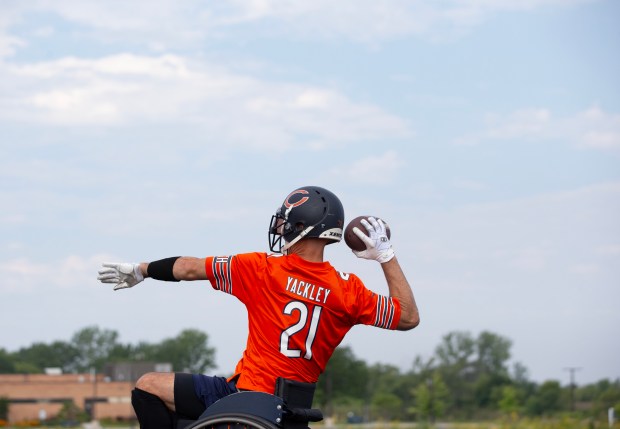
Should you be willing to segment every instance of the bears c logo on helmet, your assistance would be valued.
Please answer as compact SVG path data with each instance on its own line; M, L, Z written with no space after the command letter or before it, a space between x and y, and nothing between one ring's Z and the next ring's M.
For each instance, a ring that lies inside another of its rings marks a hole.
M300 189L290 193L287 197L284 202L284 205L289 209L300 206L304 203L309 200L309 197L303 197L301 198L297 201L293 203L290 202L291 197L296 194L300 194L307 195L308 191L301 189Z

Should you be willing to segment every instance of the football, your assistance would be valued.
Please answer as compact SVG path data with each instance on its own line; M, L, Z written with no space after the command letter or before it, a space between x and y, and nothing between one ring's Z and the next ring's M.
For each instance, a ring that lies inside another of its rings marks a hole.
M344 231L344 236L345 242L350 249L357 251L362 251L366 249L365 243L353 232L353 227L358 227L363 233L367 234L367 231L365 227L361 222L362 219L366 219L372 216L358 216L349 222ZM383 221L386 225L386 230L388 238L391 238L391 232L387 222ZM379 221L380 218L372 215Z

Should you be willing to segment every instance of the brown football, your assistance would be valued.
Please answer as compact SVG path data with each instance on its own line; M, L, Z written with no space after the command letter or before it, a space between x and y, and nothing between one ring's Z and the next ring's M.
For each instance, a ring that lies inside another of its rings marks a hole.
M367 235L367 231L365 227L361 222L362 219L366 219L371 216L358 216L349 222L345 229L344 234L345 243L353 250L358 251L362 251L366 249L365 243L353 232L353 227L358 227L361 231ZM383 221L386 225L386 230L388 238L391 238L391 232L387 222ZM381 219L373 215L376 219Z

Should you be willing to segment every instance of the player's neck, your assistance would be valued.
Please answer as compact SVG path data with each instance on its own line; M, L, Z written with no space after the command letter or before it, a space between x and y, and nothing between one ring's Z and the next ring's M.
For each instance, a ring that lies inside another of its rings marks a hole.
M289 248L289 253L293 253L297 255L303 259L312 262L324 262L324 251L325 245L324 240L316 239L303 239Z

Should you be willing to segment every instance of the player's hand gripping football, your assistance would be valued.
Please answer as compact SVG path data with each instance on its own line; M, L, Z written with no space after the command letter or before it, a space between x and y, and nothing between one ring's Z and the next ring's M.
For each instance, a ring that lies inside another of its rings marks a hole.
M140 264L134 263L102 263L103 268L98 271L98 279L103 283L110 283L115 284L114 290L117 290L132 287L145 280L140 268Z
M368 220L362 218L361 222L368 232L368 236L357 227L353 228L355 235L366 244L366 249L362 251L352 251L356 256L364 259L375 260L381 263L389 262L395 255L393 249L387 234L387 228L384 222L380 219L376 219L373 217L368 217Z

